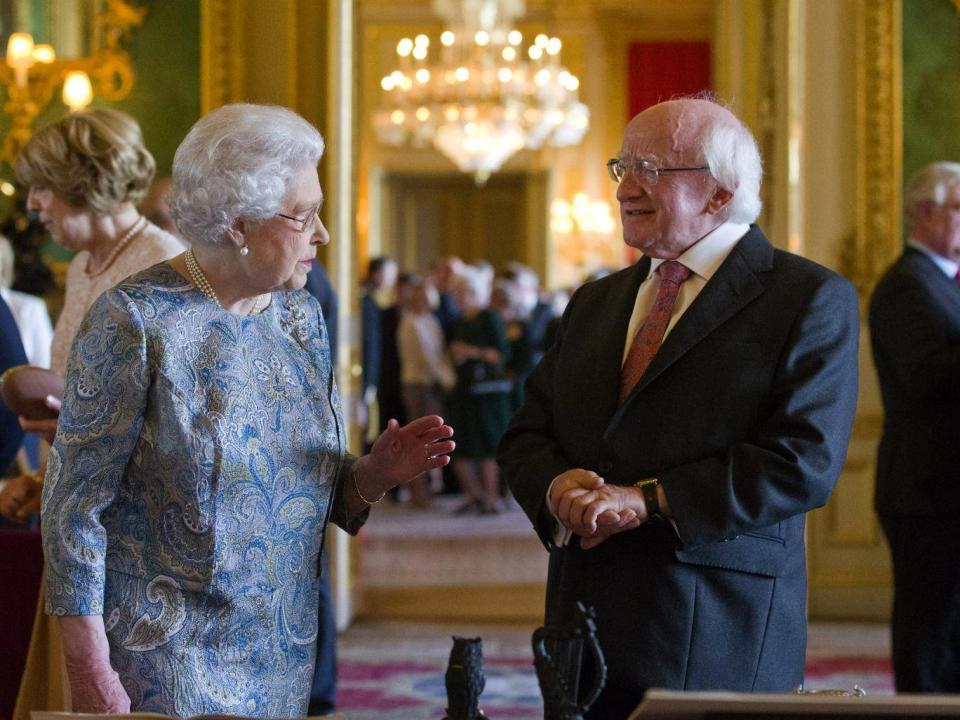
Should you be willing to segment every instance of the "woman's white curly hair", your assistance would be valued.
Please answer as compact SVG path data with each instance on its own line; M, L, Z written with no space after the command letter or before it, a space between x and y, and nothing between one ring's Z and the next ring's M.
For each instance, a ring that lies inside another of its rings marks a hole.
M171 211L182 234L190 243L219 245L238 219L262 220L273 216L279 211L293 176L306 166L316 166L324 150L324 140L316 128L299 115L284 107L252 104L231 104L216 109L199 120L191 129L176 151L173 163L173 185L167 198Z

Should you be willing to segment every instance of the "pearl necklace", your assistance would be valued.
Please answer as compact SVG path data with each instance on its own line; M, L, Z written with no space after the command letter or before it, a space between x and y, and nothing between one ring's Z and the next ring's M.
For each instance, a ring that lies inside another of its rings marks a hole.
M87 268L85 272L88 277L96 277L102 274L108 269L123 250L136 238L143 232L147 224L147 220L144 216L140 215L137 220L123 236L119 240L114 246L104 261L94 273L89 270L91 257L88 261Z
M200 267L196 259L191 246L185 254L185 261L188 272L192 281L204 295L218 305L222 306L208 279ZM248 314L250 315L259 314L265 308L269 293L257 296Z

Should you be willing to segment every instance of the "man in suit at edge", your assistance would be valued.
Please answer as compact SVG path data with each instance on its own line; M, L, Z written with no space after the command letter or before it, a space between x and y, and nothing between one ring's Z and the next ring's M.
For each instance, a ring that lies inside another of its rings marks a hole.
M922 167L907 184L905 208L912 227L906 249L877 285L870 304L871 341L885 415L877 462L875 507L891 549L894 579L894 601L891 627L894 673L897 692L960 692L960 525L955 517L960 509L960 264L960 163L939 162Z
M501 442L499 459L510 487L550 553L545 621L569 622L577 600L595 608L599 639L608 663L608 685L587 717L619 720L628 716L648 688L788 691L802 682L806 640L804 514L826 503L843 464L855 409L857 389L858 307L855 291L846 280L815 263L772 247L754 222L760 210L761 161L752 135L732 113L710 100L687 98L657 104L635 117L626 128L618 157L607 164L617 187L625 242L644 254L635 265L579 288L565 310L555 342L526 383L526 399Z
M332 714L335 709L336 687L336 624L329 575L329 565L325 545L324 554L321 559L322 569L319 580L318 626L316 658L308 708L308 715L313 716ZM330 353L334 367L337 363L338 317L338 301L324 266L314 258L311 270L308 274L305 288L320 304L327 330Z

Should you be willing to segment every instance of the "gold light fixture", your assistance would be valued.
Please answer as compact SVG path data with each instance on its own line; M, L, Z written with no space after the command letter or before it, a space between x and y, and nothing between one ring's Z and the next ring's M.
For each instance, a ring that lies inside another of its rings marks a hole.
M525 12L524 0L434 0L433 9L447 21L435 59L429 59L431 39L425 34L403 39L397 45L398 67L382 79L383 104L374 116L374 128L381 143L392 145L412 144L418 147L430 142L463 171L473 173L479 186L511 156L523 148L537 149L545 143L555 146L579 144L589 124L589 110L578 99L579 80L560 63L561 39L541 34L525 49L522 35L511 23Z
M132 27L141 25L147 8L133 6L125 0L107 0L105 9L95 17L92 25L98 30L93 42L94 51L88 56L80 58L58 59L53 46L46 44L35 44L32 36L25 32L12 32L7 43L5 62L0 64L0 84L6 87L7 97L2 109L11 117L12 125L0 148L0 158L12 165L19 151L30 139L35 118L51 100L57 87L62 85L62 100L73 112L86 107L96 95L110 101L119 101L128 95L133 85L134 75L129 55L120 43Z

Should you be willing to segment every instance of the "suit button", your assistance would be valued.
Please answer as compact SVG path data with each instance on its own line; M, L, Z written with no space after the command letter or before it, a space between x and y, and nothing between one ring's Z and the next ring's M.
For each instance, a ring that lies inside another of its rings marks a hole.
M605 459L600 461L598 465L598 469L601 474L605 474L610 472L613 468L613 464L609 459Z

